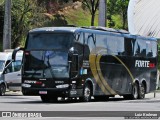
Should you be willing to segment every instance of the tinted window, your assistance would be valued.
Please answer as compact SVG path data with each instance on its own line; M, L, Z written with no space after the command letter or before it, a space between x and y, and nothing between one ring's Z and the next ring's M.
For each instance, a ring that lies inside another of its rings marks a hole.
M27 45L27 49L69 49L72 43L74 38L72 34L55 34L51 33L53 34L49 33L33 33L29 35Z
M137 40L135 44L135 48L134 53L135 56L144 57L156 57L157 55L157 43L154 41L145 40L141 39L137 39Z
M54 51L32 51L31 50L30 55L25 55L25 59L24 70L26 76L28 77L43 78L41 77L50 78L68 78L69 76L68 58L68 53L63 51L56 50Z
M118 37L117 42L117 49L118 55L124 55L125 51L124 42L124 38L122 37Z
M142 57L146 57L146 41L141 39L137 39L135 44L135 48L134 55L137 56Z
M81 33L77 33L75 34L76 38L76 42L77 41L82 44L83 44L84 40L84 37L82 31Z
M107 50L108 54L118 55L122 55L124 52L124 38L123 37L113 36L108 36L107 39L108 37L107 44Z
M83 39L84 37L82 31L81 33L77 33L75 34L76 36L76 42L74 42L74 46L77 51L79 55L79 56L83 56L83 44L84 40Z
M132 56L134 52L134 49L135 39L131 38L125 38L125 54L128 56Z
M96 44L97 48L107 48L107 35L98 35L97 33L96 37L97 43Z
M151 50L147 53L149 54L148 57L155 57L157 56L157 42L153 41L151 41ZM153 56L151 56L151 55L152 55Z
M94 41L96 41L95 36L93 33L85 33L85 45L86 43L89 47L90 51L95 50L95 46L96 42Z
M120 55L124 54L124 39L125 38L116 36L112 35L114 36L108 35L96 35L96 41L97 39L96 48L100 51L98 52L102 52L108 54Z
M146 53L147 57L152 57L153 56L152 43L151 41L147 41L146 44Z

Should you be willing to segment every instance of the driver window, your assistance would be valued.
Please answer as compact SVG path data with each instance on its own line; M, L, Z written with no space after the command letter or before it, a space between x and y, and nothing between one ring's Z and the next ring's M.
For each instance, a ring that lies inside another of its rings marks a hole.
M9 59L8 61L7 61L5 66L7 66L5 72L8 73L9 73L13 71L12 66L12 62L11 64Z
M7 61L5 67L6 65L6 69L5 72L8 73L19 71L21 68L21 61L18 61L12 62L9 60ZM11 62L11 63L10 64L10 62Z

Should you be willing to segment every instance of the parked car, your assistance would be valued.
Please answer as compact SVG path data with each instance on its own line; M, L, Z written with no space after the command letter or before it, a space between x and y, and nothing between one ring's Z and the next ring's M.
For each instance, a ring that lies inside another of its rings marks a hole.
M1 78L0 76L0 82L1 80L3 84L4 83L1 88L2 89L1 92L3 91L3 94L1 95L4 95L4 91L5 89L3 88L7 88L11 91L20 91L21 89L21 67L23 52L19 52L16 56L16 59L13 63L12 58L12 50L7 50L4 52L0 52L0 74Z

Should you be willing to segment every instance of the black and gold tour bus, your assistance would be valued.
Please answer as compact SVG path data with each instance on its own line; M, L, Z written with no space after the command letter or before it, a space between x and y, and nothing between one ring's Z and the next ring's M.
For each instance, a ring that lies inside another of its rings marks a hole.
M48 102L51 100L57 100L58 97L69 98L79 98L79 99L87 102L90 101L92 96L96 99L100 100L104 100L110 97L114 97L116 95L120 95L127 99L141 99L145 97L145 94L155 90L156 89L157 69L157 39L149 37L144 37L137 35L132 35L127 32L121 30L117 30L100 27L47 27L43 28L38 28L31 30L28 34L25 46L24 48L16 48L13 53L12 58L15 59L16 52L19 50L24 50L22 69L22 91L23 95L36 95L40 96L43 102Z

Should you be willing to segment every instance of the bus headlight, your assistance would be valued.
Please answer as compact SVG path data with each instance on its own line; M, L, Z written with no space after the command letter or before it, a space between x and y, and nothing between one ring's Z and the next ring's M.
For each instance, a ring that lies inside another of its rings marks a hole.
M65 88L69 87L69 84L65 84L61 85L57 85L56 88Z
M22 86L22 87L26 87L27 88L32 87L30 86L32 85L28 84L23 83Z

